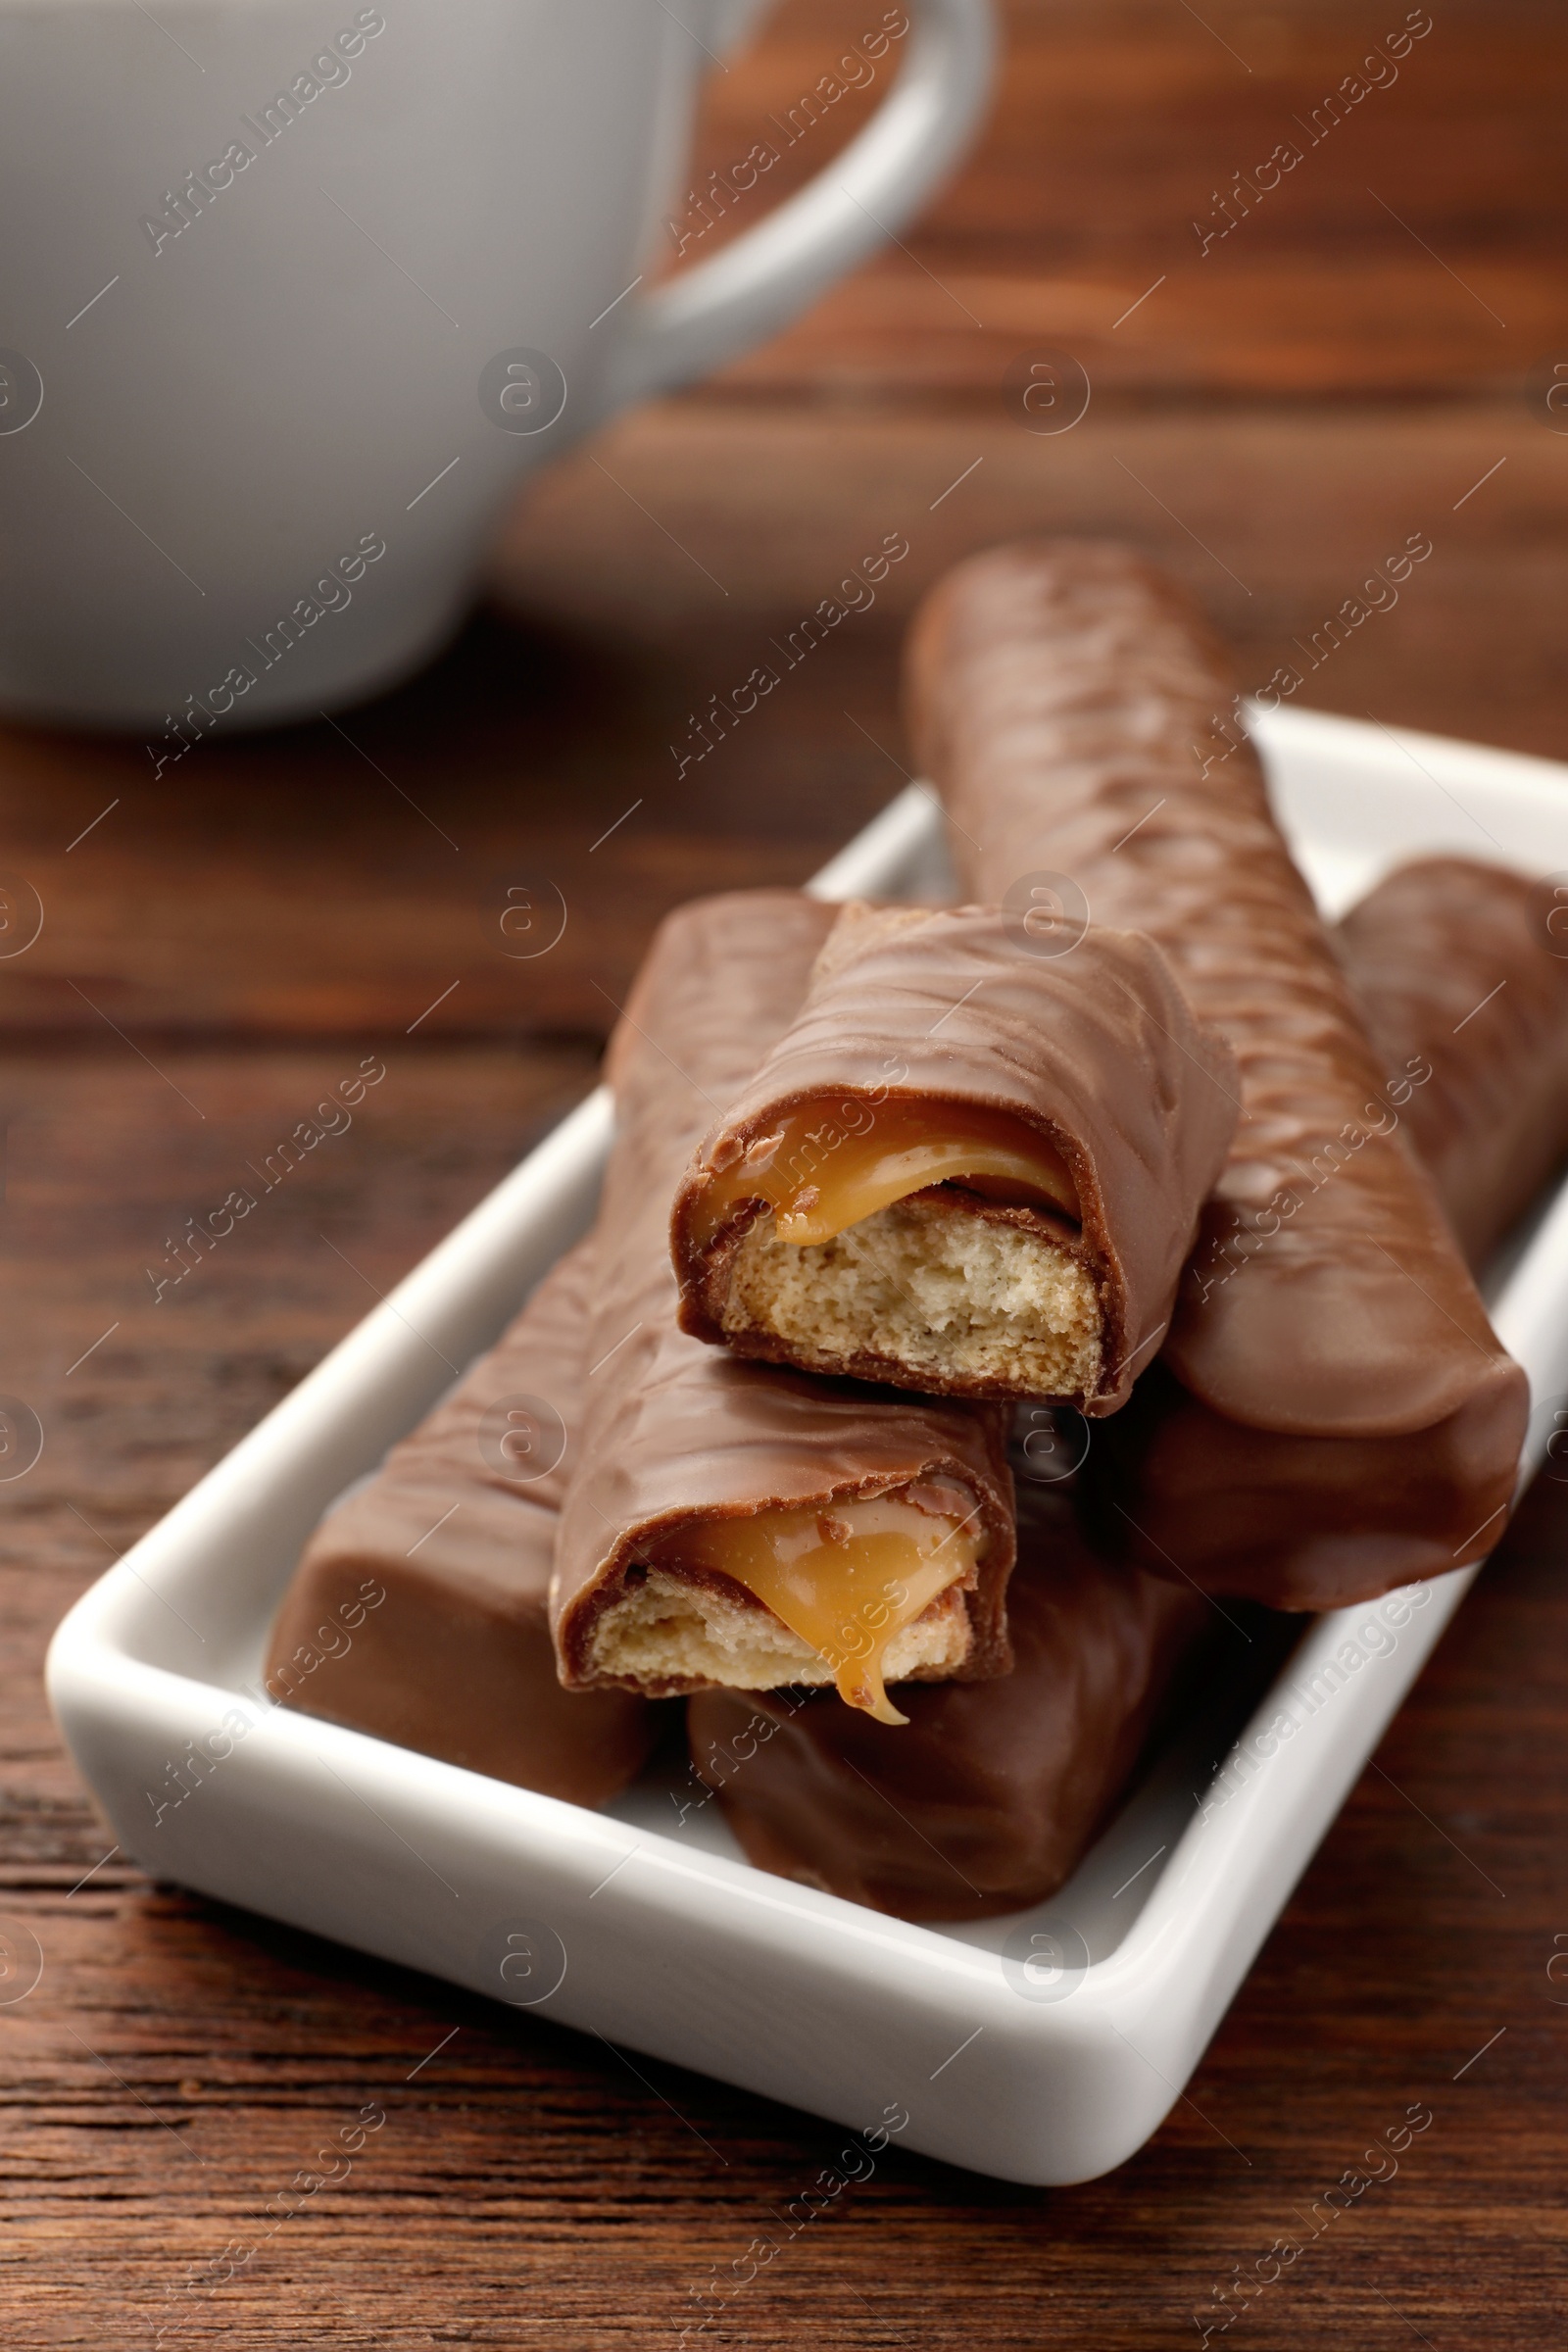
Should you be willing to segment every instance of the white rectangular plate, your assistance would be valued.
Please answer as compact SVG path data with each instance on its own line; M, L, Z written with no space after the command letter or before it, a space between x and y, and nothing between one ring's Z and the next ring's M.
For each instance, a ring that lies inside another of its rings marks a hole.
M1059 1896L1036 1913L951 1931L908 1925L756 1871L741 1859L713 1805L683 1815L652 1780L601 1814L483 1778L258 1699L265 1637L304 1540L324 1508L425 1412L459 1365L487 1346L593 1213L612 1116L601 1093L584 1103L67 1616L52 1646L48 1682L59 1721L123 1849L151 1873L861 2129L899 2101L909 2113L904 2144L1005 2180L1052 2184L1095 2177L1127 2159L1158 2126L1190 2075L1259 1945L1475 1572L1458 1572L1395 1602L1314 1621L1246 1723L1189 1723ZM1391 864L1437 849L1506 859L1539 874L1568 868L1568 767L1303 711L1252 714L1283 822L1326 911L1335 915ZM1568 1378L1568 1188L1548 1203L1492 1290L1496 1326L1533 1382L1532 1469ZM823 897L927 895L942 873L939 819L929 794L912 786L817 877ZM230 1750L173 1805L170 1769L226 1723ZM1239 1732L1228 1765L1211 1781L1214 1758ZM1284 1712L1297 1727L1285 1740L1267 1728Z

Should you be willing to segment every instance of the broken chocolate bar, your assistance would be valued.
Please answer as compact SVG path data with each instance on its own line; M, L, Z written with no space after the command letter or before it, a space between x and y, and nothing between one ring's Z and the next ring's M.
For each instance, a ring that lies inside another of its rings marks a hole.
M1118 1800L1181 1667L1215 1622L1211 1607L1191 1591L1096 1557L1078 1535L1065 1499L1020 1491L1019 1561L1007 1596L1016 1665L1000 1684L902 1690L909 1725L896 1733L842 1705L833 1694L707 1692L688 1703L691 1756L754 1864L907 1920L961 1920L1006 1914L1046 1898L1064 1883Z
M1065 1881L1116 1800L1152 1714L1203 1642L1205 1620L1192 1586L1306 1608L1452 1568L1455 1503L1485 1473L1453 1448L1494 1444L1472 1414L1406 1436L1377 1440L1294 1438L1246 1428L1202 1406L1160 1365L1139 1387L1128 1411L1091 1436L1080 1489L1122 1556L1113 1564L1085 1555L1063 1486L1020 1489L1019 1562L1008 1591L1015 1673L996 1690L908 1692L910 1731L888 1737L820 1694L697 1697L687 1711L692 1757L757 1865L911 1919L972 1918L1044 1900ZM1396 870L1352 910L1334 934L1386 1073L1381 1093L1428 1160L1472 1259L1484 1253L1532 1202L1568 1149L1568 966L1548 926L1557 902L1524 877L1468 861L1439 858Z
M1223 1163L1238 1111L1234 1063L1219 1038L1199 1030L1160 952L1140 935L1095 930L1068 957L1041 958L1006 914L976 906L943 911L849 906L837 917L802 1010L739 1099L702 1143L677 1195L671 1230L684 1330L743 1355L940 1394L1056 1399L1098 1416L1118 1408L1162 1337L1203 1200Z
M598 1231L583 1442L563 1513L552 1609L563 1681L572 1689L612 1686L665 1696L716 1685L750 1689L831 1681L849 1701L897 1723L885 1680L987 1679L1007 1670L1004 1592L1013 1557L1012 1499L1001 1405L915 1396L737 1359L681 1332L668 1243L668 1204L695 1145L722 1103L733 1100L798 1012L834 910L800 895L760 891L697 903L666 918L612 1039L608 1068L618 1118Z

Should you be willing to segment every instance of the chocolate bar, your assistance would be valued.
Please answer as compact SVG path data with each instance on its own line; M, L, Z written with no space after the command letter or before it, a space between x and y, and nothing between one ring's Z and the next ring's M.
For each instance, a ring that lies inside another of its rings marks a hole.
M590 1807L606 1801L635 1777L654 1745L662 1711L626 1691L567 1692L559 1684L548 1622L548 1594L559 1511L579 1418L587 1264L580 1248L550 1274L506 1335L367 1483L326 1516L306 1547L272 1629L266 1681L271 1695L293 1706L451 1763Z
M1163 1335L1201 1205L1224 1161L1238 1111L1236 1069L1222 1040L1199 1029L1161 953L1142 936L1098 929L1065 957L1042 956L1014 919L997 910L851 907L844 908L817 960L806 1004L738 1100L704 1139L678 1190L671 1227L684 1331L741 1355L938 1394L1057 1399L1099 1416L1119 1408Z
M1490 1547L1511 1491L1528 1407L1524 1376L1496 1343L1428 1178L1406 1145L1348 982L1270 815L1256 758L1234 722L1234 688L1224 658L1180 591L1125 550L1042 542L999 549L959 566L927 601L912 635L908 672L913 738L949 810L951 848L965 890L1057 923L1106 922L1145 929L1164 948L1198 1017L1225 1034L1239 1061L1243 1117L1179 1295L1163 1361L1192 1398L1227 1423L1275 1435L1344 1442L1400 1439L1438 1447L1447 1471L1441 1535L1453 1567ZM1294 1573L1276 1591L1294 1606L1365 1596L1421 1572L1395 1541L1358 1568L1354 1592L1330 1578L1321 1592Z
M1347 1605L1478 1559L1500 1540L1513 1483L1498 1481L1494 1462L1519 1441L1513 1399L1494 1393L1481 1403L1423 1430L1369 1437L1303 1437L1248 1428L1201 1403L1159 1362L1138 1387L1126 1413L1094 1430L1079 1481L1080 1503L1095 1541L1106 1553L1216 1595L1260 1601L1275 1609L1309 1612Z
M1298 1438L1250 1430L1210 1411L1158 1365L1114 1429L1097 1434L1082 1479L1083 1501L1101 1544L1160 1574L1179 1572L1209 1591L1300 1609L1336 1606L1391 1585L1445 1573L1500 1533L1502 1496L1485 1526L1463 1518L1513 1430L1511 1398L1494 1396L1495 1429L1474 1408L1422 1431L1376 1438ZM1472 1264L1481 1264L1568 1152L1568 964L1558 959L1541 886L1495 865L1443 858L1397 869L1345 917L1334 937L1385 1070L1381 1097L1434 1175L1440 1199Z
M910 1730L891 1737L823 1696L709 1694L689 1703L688 1734L694 1763L757 1865L913 1920L978 1917L1046 1900L1068 1878L1116 1799L1164 1694L1202 1642L1205 1619L1189 1578L1234 1595L1266 1583L1275 1601L1310 1607L1454 1566L1446 1524L1481 1471L1446 1450L1473 1421L1386 1440L1294 1438L1244 1428L1207 1409L1157 1365L1118 1420L1092 1432L1083 1484L1124 1555L1113 1562L1087 1552L1063 1487L1019 1489L1019 1562L1008 1591L1016 1669L998 1689L909 1691ZM1501 868L1446 858L1396 871L1347 916L1334 935L1387 1075L1382 1091L1428 1162L1472 1261L1482 1257L1533 1200L1568 1150L1568 959L1557 958L1550 892Z
M832 1681L847 1700L898 1723L884 1681L991 1678L1008 1669L1004 1593L1014 1549L1004 1408L984 1401L920 1397L738 1359L682 1332L668 1240L668 1206L691 1152L717 1110L733 1100L798 1012L834 910L797 894L759 891L682 906L660 930L612 1040L607 1067L618 1120L599 1223L582 1446L563 1512L551 1609L563 1682L569 1688L616 1687L661 1696L720 1685L752 1690Z
M1339 925L1336 944L1386 1071L1401 1071L1411 1080L1402 1102L1406 1133L1432 1174L1454 1234L1472 1266L1481 1265L1568 1154L1568 895L1496 865L1443 857L1410 863L1385 878Z
M1180 1671L1215 1620L1210 1606L1190 1590L1098 1558L1081 1540L1065 1499L1025 1487L1019 1496L1019 1559L1007 1594L1016 1667L999 1684L902 1690L909 1725L897 1733L842 1705L832 1694L707 1692L688 1702L688 1740L696 1773L714 1790L749 1858L760 1867L911 1921L976 1919L1013 1912L1048 1897L1066 1880L1118 1799Z

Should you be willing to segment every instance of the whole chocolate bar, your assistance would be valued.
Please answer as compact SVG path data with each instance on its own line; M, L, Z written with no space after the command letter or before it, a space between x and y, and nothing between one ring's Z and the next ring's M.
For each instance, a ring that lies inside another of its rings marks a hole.
M997 910L851 907L840 913L798 1017L696 1153L677 1194L671 1228L684 1330L742 1355L934 1393L1060 1399L1097 1416L1118 1408L1163 1336L1200 1208L1225 1159L1238 1109L1234 1062L1220 1039L1198 1028L1161 954L1143 936L1098 929L1067 958L1042 957L1018 922Z
M1500 1539L1512 1488L1497 1489L1493 1470L1497 1453L1517 1443L1515 1409L1508 1396L1491 1397L1492 1422L1474 1405L1424 1430L1370 1438L1301 1437L1248 1428L1204 1406L1160 1363L1139 1384L1127 1412L1094 1430L1078 1483L1081 1505L1095 1542L1106 1553L1203 1592L1303 1613L1339 1607L1457 1567L1482 1555Z
M1452 857L1414 861L1391 874L1346 916L1335 934L1341 956L1385 1069L1416 1074L1402 1108L1408 1134L1434 1178L1446 1211L1470 1264L1480 1266L1568 1155L1568 895L1496 865Z
M1382 1435L1427 1427L1496 1386L1523 1396L1523 1376L1498 1348L1426 1178L1379 1107L1381 1070L1332 947L1270 813L1255 755L1231 722L1235 686L1229 665L1183 593L1127 550L1045 541L996 549L957 567L927 600L912 633L907 675L914 741L949 809L953 857L973 895L1004 904L1017 885L1082 896L1092 920L1145 929L1167 951L1197 1015L1228 1037L1240 1065L1243 1114L1164 1351L1183 1384L1214 1408L1247 1425L1313 1435Z
M1230 669L1184 595L1127 551L1046 542L999 549L958 567L929 599L913 630L907 673L914 739L949 809L951 847L965 888L985 898L1146 929L1167 951L1197 1015L1226 1034L1240 1065L1243 1117L1179 1297L1164 1360L1197 1401L1231 1424L1286 1436L1345 1440L1442 1437L1454 1473L1442 1533L1455 1566L1490 1547L1511 1491L1527 1409L1525 1377L1499 1348L1426 1177L1383 1095L1382 1071L1332 948L1270 815L1255 757L1233 723ZM1361 1597L1422 1571L1393 1546L1355 1594L1325 1589L1320 1599ZM1296 1605L1320 1603L1293 1583Z
M1160 1366L1141 1386L1126 1416L1097 1436L1084 1467L1082 1497L1102 1545L1157 1573L1179 1572L1209 1591L1299 1609L1335 1606L1392 1584L1444 1573L1498 1536L1504 1496L1493 1505L1490 1523L1464 1520L1514 1425L1512 1399L1494 1396L1495 1429L1473 1407L1425 1430L1379 1438L1299 1438L1250 1430L1209 1410ZM1568 1150L1568 964L1558 960L1541 886L1495 865L1445 858L1396 869L1345 917L1334 936L1383 1064L1382 1102L1427 1163L1471 1263L1479 1263L1536 1198Z
M266 1679L271 1695L299 1708L471 1770L587 1806L601 1804L634 1778L654 1745L662 1711L626 1691L567 1692L560 1687L547 1618L558 1514L580 1415L588 1263L580 1248L550 1274L506 1335L366 1484L328 1514L308 1544L273 1626Z
M1065 1500L1020 1490L1019 1562L1007 1597L1016 1664L1002 1683L901 1690L909 1725L897 1732L853 1711L831 1694L707 1692L688 1702L688 1740L696 1771L714 1790L749 1858L760 1867L907 1920L962 1920L1009 1913L1046 1898L1066 1880L1118 1799L1178 1673L1215 1618L1194 1592L1101 1559L1082 1543Z
M1004 1600L1014 1548L1004 1411L998 1404L912 1396L737 1359L681 1332L668 1240L668 1205L693 1149L717 1109L735 1097L798 1011L834 910L797 894L759 891L682 906L660 930L612 1043L609 1069L618 1120L599 1223L583 1445L563 1512L552 1611L563 1681L570 1688L616 1686L662 1696L720 1684L754 1690L823 1680L896 1723L883 1679L985 1678L1009 1664Z

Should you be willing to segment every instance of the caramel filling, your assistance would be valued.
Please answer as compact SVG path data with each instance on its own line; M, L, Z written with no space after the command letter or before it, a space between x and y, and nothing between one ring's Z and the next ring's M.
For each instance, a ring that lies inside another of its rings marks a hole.
M994 1200L1080 1216L1076 1187L1062 1157L1047 1141L1010 1113L976 1104L892 1099L878 1106L862 1099L833 1097L803 1103L733 1164L714 1175L699 1199L692 1225L698 1246L706 1246L739 1200L761 1200L773 1209L779 1239L800 1246L821 1243L909 1195L935 1185L953 1182Z
M743 1587L824 1659L844 1701L892 1726L907 1722L887 1696L882 1668L891 1642L944 1592L970 1574L981 1540L977 1511L962 1521L935 1514L896 1495L844 1500L821 1508L777 1509L703 1523L682 1530L669 1548L683 1564L716 1570Z

